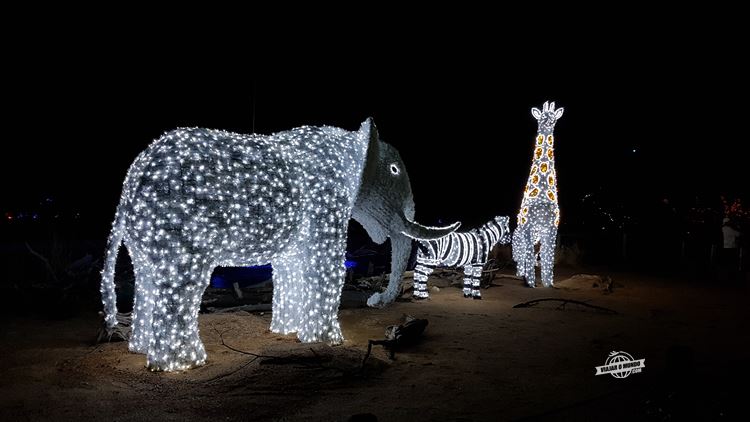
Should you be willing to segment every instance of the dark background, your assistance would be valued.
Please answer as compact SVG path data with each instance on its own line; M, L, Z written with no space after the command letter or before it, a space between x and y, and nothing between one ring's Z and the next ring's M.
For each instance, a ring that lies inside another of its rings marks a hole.
M136 25L105 20L93 22L73 21L42 28L43 37L31 37L31 29L7 40L3 97L5 119L0 167L0 206L6 226L13 219L32 216L46 206L52 214L71 215L89 238L106 238L127 168L137 154L162 133L179 126L196 126L266 134L303 125L334 125L355 131L366 117L373 115L382 139L400 150L412 182L419 222L428 224L461 220L466 227L478 225L495 215L515 215L528 174L536 123L529 110L551 99L567 111L556 127L556 155L563 234L622 229L629 224L644 231L665 220L683 221L692 206L718 209L720 193L733 200L747 193L743 138L747 118L745 70L737 64L741 31L726 18L703 16L715 26L704 29L695 16L649 13L620 16L614 12L582 28L564 20L548 20L521 32L504 28L513 18L507 14L499 20L482 12L441 11L438 20L408 21L420 14L393 15L393 20L299 26L272 19L238 34L196 26L196 21L156 21ZM718 234L718 214L707 221Z
M721 4L642 6L634 3L552 9L535 1L531 10L488 3L486 9L466 2L386 10L386 4L361 2L362 10L300 10L300 6L283 2L281 14L262 13L246 3L241 11L186 13L186 4L161 14L155 7L138 11L130 4L80 6L31 4L25 12L6 4L0 29L0 317L10 316L0 337L8 339L9 385L11 402L19 414L55 415L61 400L93 388L79 364L95 356L79 347L93 334L94 314L101 309L99 272L105 244L127 167L150 142L177 126L194 126L267 134L303 125L332 125L355 131L366 117L373 116L383 139L400 150L412 182L419 221L427 225L460 220L469 228L499 214L515 217L530 166L536 123L529 110L551 99L566 111L556 127L556 164L562 220L558 245L579 250L576 268L555 267L558 275L574 273L610 274L618 284L631 269L639 275L623 294L634 317L598 333L589 323L581 336L569 322L540 344L544 331L507 344L531 350L532 359L556 358L556 366L573 368L595 350L597 359L619 342L638 358L637 347L650 351L644 384L632 384L624 400L607 387L564 409L597 407L591 396L659 409L651 418L668 419L670 407L695 418L704 409L733 409L742 401L732 386L745 379L739 357L746 344L740 325L745 284L729 284L748 277L721 254L721 221L725 211L719 197L748 200L747 153L748 101L746 15ZM536 382L553 387L565 379L545 373L543 365L512 361L513 369L494 379L521 378L520 395ZM133 274L124 252L117 270L120 309L128 309ZM247 389L244 378L240 394L227 395L233 409L248 413L244 395L264 390ZM139 400L165 389L161 378L153 389L138 376L134 391ZM197 404L202 412L217 413L223 386ZM361 228L352 223L349 252L367 242ZM639 286L654 283L655 302L638 300ZM737 225L750 232L750 214L736 212ZM129 404L107 380L105 389L116 402ZM387 271L387 248L378 249L379 270ZM47 321L82 315L88 319L56 324ZM540 353L539 344L559 348L560 353ZM499 338L507 338L507 326L495 323ZM681 289L690 283L718 289L708 290ZM675 283L665 284L652 275L668 275ZM26 324L20 315L46 316ZM465 380L488 379L468 370ZM587 319L593 315L570 311L569 317ZM664 373L657 364L667 346ZM18 382L33 373L39 383ZM604 401L607 417L619 415ZM37 359L47 361L43 366L26 366ZM320 391L321 378L315 375L315 392ZM589 390L579 381L573 392ZM45 370L60 375L48 381ZM265 406L273 394L260 396ZM531 395L520 402L536 403Z

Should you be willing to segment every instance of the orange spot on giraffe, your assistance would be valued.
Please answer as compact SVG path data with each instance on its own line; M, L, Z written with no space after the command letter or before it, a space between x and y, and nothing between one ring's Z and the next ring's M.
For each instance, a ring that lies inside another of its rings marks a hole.
M542 158L541 157L543 153L543 148L539 147L535 149L535 155L536 159Z
M552 191L548 191L547 194L548 198L552 201L554 202L556 199L555 195Z
M547 157L551 160L555 159L554 158L553 149L552 150L551 148L547 150Z
M535 197L539 194L539 190L538 188L534 188L530 193L529 196L531 197Z
M543 135L539 135L537 138L537 145L542 145L544 140L544 136Z
M532 183L534 184L538 184L539 182L539 175L535 174L532 178Z
M551 146L553 145L553 136L551 135L550 134L547 138L547 144Z
M524 207L522 210L523 215L524 214L527 214L528 212L528 207Z
M548 165L547 163L543 163L540 165L540 169L542 173L546 173L548 169Z
M537 173L538 169L536 165L533 165L531 171L532 176L533 174Z
M550 186L554 186L555 182L555 179L551 174L548 178L548 183Z

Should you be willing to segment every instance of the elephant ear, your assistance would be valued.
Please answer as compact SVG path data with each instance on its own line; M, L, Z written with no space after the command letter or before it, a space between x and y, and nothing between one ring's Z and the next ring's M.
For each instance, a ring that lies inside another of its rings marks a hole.
M378 149L379 135L373 119L372 117L368 117L361 125L359 131L360 135L367 143L367 161L370 162L370 158L377 158L377 155L372 155L377 153Z
M364 143L365 150L363 153L363 167L359 183L359 189L355 203L352 217L363 226L372 240L378 244L382 244L386 240L388 235L382 227L381 223L375 220L368 211L375 205L367 201L374 196L372 191L377 184L377 176L378 164L380 161L381 148L377 129L372 118L368 118L361 125L359 132L360 142Z
M363 142L366 142L366 148L365 159L362 177L360 182L362 187L369 188L369 183L374 182L377 166L380 161L380 144L378 132L372 117L368 117L361 125L359 131L360 136Z

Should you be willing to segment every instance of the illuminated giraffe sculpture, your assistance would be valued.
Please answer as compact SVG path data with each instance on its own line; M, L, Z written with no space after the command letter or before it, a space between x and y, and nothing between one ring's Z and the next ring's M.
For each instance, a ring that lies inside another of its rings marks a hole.
M542 110L532 107L531 113L538 121L538 128L532 165L517 218L517 226L512 239L513 258L517 266L517 275L525 278L527 285L535 288L536 243L540 244L541 277L544 287L553 286L553 264L557 230L559 223L559 211L557 193L557 182L554 161L554 127L557 120L562 116L564 109L560 108L556 110L554 102L545 102Z

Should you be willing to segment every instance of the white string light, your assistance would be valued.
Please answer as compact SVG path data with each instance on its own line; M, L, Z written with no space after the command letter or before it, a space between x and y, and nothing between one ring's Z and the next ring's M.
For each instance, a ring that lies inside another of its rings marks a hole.
M203 364L207 356L198 331L198 314L202 296L215 266L248 266L272 263L274 288L271 331L285 334L295 332L302 342L325 341L335 345L344 341L337 316L345 272L345 251L348 220L353 216L379 244L391 236L393 247L391 278L400 280L408 258L408 235L419 238L433 238L446 235L458 227L428 228L413 222L414 206L408 177L397 150L379 141L375 126L369 118L356 133L333 127L302 127L268 136L239 134L198 128L174 130L163 135L140 154L128 170L109 239L101 289L108 328L117 326L114 273L119 244L124 243L133 261L136 283L130 351L147 354L147 366L153 370L181 370ZM386 294L371 301L373 306L382 306L391 298Z
M413 295L415 299L425 299L429 297L429 293L427 289L427 279L436 267L463 267L465 274L463 292L465 298L481 299L480 283L481 273L487 261L492 248L497 244L505 244L510 243L509 217L505 216L497 216L481 227L467 232L454 232L438 240L420 241L414 275L414 291Z
M564 108L555 109L555 102L545 102L542 111L532 107L532 114L538 121L538 129L530 174L526 185L517 218L517 227L514 232L512 242L513 258L517 266L517 276L524 277L529 287L535 287L535 265L537 260L536 245L539 244L539 256L542 284L550 288L553 284L554 253L560 216L557 193L557 179L554 163L554 127L557 120L562 116Z

